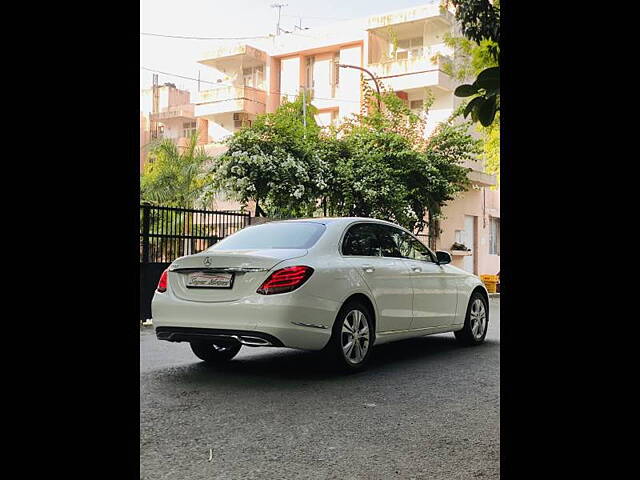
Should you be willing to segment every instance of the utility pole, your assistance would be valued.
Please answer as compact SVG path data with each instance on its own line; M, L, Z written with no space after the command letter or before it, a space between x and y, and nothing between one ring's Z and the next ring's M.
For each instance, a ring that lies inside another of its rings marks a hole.
M158 74L153 73L152 98L152 109L150 118L150 122L151 138L155 140L158 138L158 122L157 118L159 110L159 95Z
M288 6L288 4L280 3L275 3L270 5L273 8L277 8L278 10L278 16L276 28L276 36L279 35L281 30L280 27L281 9L286 6Z
M351 68L358 69L367 73L374 81L378 95L377 101L378 105L378 110L381 111L380 91L380 87L378 81L378 79L368 70L362 67L357 66L353 65L343 64L338 64L336 65L340 68Z

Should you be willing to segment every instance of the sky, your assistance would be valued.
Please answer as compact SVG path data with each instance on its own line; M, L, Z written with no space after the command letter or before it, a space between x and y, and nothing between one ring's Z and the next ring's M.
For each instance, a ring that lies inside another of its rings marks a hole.
M288 4L281 11L281 28L293 31L293 26L299 24L301 15L303 28L325 25L343 20L363 17L431 3L435 0L170 0L140 0L140 32L181 36L228 37L261 36L275 33L278 10L269 6L274 3ZM214 81L215 75L212 69L196 63L203 53L220 45L233 44L239 41L219 41L164 38L140 35L140 88L150 88L153 72L144 71L142 67L187 77L198 78L199 71L201 80ZM179 88L196 92L198 82L159 74L159 83L172 82Z

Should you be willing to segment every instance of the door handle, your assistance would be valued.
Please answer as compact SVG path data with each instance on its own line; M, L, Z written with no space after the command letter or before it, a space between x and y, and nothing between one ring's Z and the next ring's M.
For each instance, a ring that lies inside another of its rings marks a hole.
M420 267L414 266L413 268L412 266L412 271L415 272L420 272L422 271Z
M375 269L374 267L369 265L364 265L366 266L362 266L362 270L363 270L368 273L371 273L375 271Z

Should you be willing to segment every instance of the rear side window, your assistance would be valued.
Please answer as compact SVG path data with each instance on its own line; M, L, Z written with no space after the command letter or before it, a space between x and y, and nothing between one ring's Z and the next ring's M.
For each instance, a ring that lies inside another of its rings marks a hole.
M342 254L350 256L380 256L380 245L376 225L363 223L357 224L349 228L344 238L342 246Z
M266 249L307 249L312 247L322 235L326 228L323 224L312 222L275 222L246 228L237 232L212 246L207 250L243 250Z
M381 235L380 239L381 243L383 256L388 257L405 258L433 262L433 258L429 250L421 243L408 233L397 228L386 225L380 225Z
M428 248L412 236L405 232L401 232L402 236L402 245L401 250L405 258L430 262L436 262Z
M383 256L388 257L400 258L404 257L402 250L403 245L401 241L401 237L402 231L386 225L378 225L379 231L382 254Z

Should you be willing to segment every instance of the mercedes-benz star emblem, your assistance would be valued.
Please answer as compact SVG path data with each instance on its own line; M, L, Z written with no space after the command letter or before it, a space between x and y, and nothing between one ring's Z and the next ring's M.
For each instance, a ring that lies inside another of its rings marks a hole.
M211 265L211 261L210 257L205 257L203 260L203 262L205 266L209 266Z

